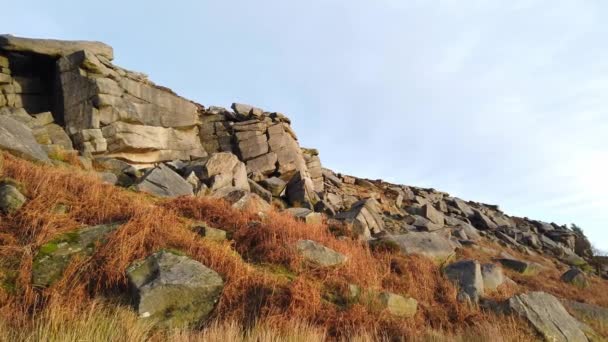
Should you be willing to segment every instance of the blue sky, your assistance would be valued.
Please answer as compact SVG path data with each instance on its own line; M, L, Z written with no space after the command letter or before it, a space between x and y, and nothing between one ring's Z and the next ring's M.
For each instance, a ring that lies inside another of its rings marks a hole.
M106 1L102 2L60 1L2 1L1 30L16 35L104 41L115 48L116 64L149 74L152 80L204 105L229 105L237 100L289 115L303 146L319 148L324 165L337 171L418 186L433 187L466 199L499 204L506 213L565 224L574 222L582 227L595 245L608 251L608 46L604 43L608 34L608 3L601 1L527 0L523 1L411 0L340 1L328 0L288 1Z

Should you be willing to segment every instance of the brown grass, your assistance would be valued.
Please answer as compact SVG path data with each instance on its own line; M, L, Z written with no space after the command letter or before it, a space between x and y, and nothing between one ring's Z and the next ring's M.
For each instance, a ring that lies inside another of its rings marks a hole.
M415 256L406 257L391 251L372 251L364 244L355 240L339 240L323 225L308 225L285 214L272 211L263 216L234 209L224 202L203 198L181 198L170 200L160 200L101 183L95 176L74 168L61 168L37 165L4 154L4 175L24 184L28 201L21 210L10 216L0 215L0 280L11 284L10 288L0 287L0 319L10 323L11 330L28 329L48 311L64 309L87 312L101 298L120 298L128 287L124 271L130 263L163 248L177 249L217 271L225 281L224 291L205 332L174 332L173 340L203 340L206 333L234 325L242 337L253 327L262 325L276 333L292 331L294 324L312 329L313 333L333 339L358 338L386 339L399 337L426 338L434 334L472 340L471 334L490 336L507 340L534 340L534 336L526 325L518 320L497 316L457 302L455 288L443 278L437 265L424 258ZM65 272L61 280L48 289L36 290L31 286L31 265L36 252L40 246L59 234L84 226L118 221L124 223L90 257L75 259ZM328 300L327 290L345 291L351 283L368 290L389 291L416 298L419 302L419 311L413 319L398 319L385 312L359 304L337 305ZM345 265L336 268L320 269L304 262L295 251L294 244L299 239L314 240L347 255L349 259ZM209 225L231 232L232 241L221 243L204 240L189 228L194 220L205 220ZM52 210L59 204L69 207L67 215ZM523 288L534 288L534 284L523 283ZM156 333L145 330L148 338Z

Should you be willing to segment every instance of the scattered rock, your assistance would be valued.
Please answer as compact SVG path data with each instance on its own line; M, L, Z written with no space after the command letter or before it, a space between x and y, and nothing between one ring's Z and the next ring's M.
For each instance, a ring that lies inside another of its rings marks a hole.
M11 214L17 211L26 203L26 199L24 195L13 185L6 181L2 181L0 184L0 211L6 214Z
M372 233L379 233L384 230L384 223L379 214L378 204L376 200L370 198L358 201L352 205L348 211L336 214L335 218L346 222L352 224L353 233L363 238L370 238Z
M566 308L575 316L580 319L587 320L592 320L597 322L605 326L608 326L608 308L606 308L595 305L578 302L570 300L562 299L561 301Z
M202 236L208 239L218 241L223 241L227 239L227 235L226 231L220 229L209 227L205 222L200 222L193 225L193 230Z
M32 284L36 287L46 287L51 285L59 279L70 262L75 255L91 255L97 244L102 243L107 235L119 227L119 224L107 224L82 228L78 230L64 234L53 240L41 246L34 260L32 268Z
M435 224L441 227L444 225L444 215L439 211L429 204L425 204L421 209L421 214Z
M531 262L519 260L513 258L508 256L503 256L497 259L503 266L504 266L515 271L524 275L533 275L539 272L541 268L539 264Z
M316 242L309 240L299 240L296 245L298 251L306 260L317 264L324 267L334 266L342 264L347 261L347 257L344 255L339 253Z
M474 303L478 303L480 298L484 296L484 280L482 276L481 267L479 262L471 260L463 260L451 264L445 267L443 271L447 278L457 286L458 290L458 300Z
M308 224L321 224L323 220L322 215L311 210L306 208L289 208L285 210L298 219L302 220Z
M315 191L314 186L311 179L302 173L304 172L298 171L289 181L286 187L286 195L291 205L295 207L302 207L312 209L314 209L314 205L319 201L319 198Z
M418 254L429 258L439 262L443 262L453 256L455 251L455 248L451 242L446 238L438 234L425 232L411 232L411 233L400 235L391 235L381 238L384 240L392 241L398 245L401 251L405 254Z
M583 271L578 268L574 267L565 272L561 277L561 280L567 283L569 283L581 288L585 288L589 286L587 277Z
M287 183L281 179L276 177L272 177L267 179L266 179L261 182L261 185L271 192L273 196L278 197L280 197L283 193L286 187Z
M161 197L174 197L188 195L193 195L193 189L191 184L190 184L178 174L169 167L163 164L159 164L159 165L145 173L137 185L135 186L137 190L155 195Z
M256 212L268 212L271 208L270 204L254 193L251 193L242 189L231 187L225 187L215 192L211 197L221 198L227 201L232 207L240 210Z
M543 337L546 341L565 342L587 342L588 340L583 331L580 329L579 322L569 314L557 298L544 292L533 292L525 294L517 295L508 300L506 304L509 310L516 313L524 318L531 323L534 327Z
M390 313L396 316L403 317L412 317L416 314L417 310L418 303L415 299L411 298L406 298L400 295L388 292L383 292L378 295L378 299L380 303L382 309L386 310Z
M164 251L160 251L141 261L137 262L130 266L126 272L130 283L134 290L134 301L140 317L158 320L165 326L176 328L196 325L206 319L213 309L221 294L223 287L223 280L217 273L200 263L187 257Z

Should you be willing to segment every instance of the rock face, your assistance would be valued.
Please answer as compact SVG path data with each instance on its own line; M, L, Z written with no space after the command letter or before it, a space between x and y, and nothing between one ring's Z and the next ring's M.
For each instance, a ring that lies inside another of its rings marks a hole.
M442 262L454 255L455 248L448 239L440 235L426 232L414 232L402 235L390 236L383 238L396 243L404 254L418 254L440 262Z
M353 225L352 226L353 233L364 238L370 238L372 233L378 233L384 230L384 224L379 214L378 203L373 199L363 199L353 204L348 211L341 213L336 216L337 219L343 220Z
M32 284L36 287L45 287L51 285L59 279L71 260L76 255L89 255L93 253L96 244L102 243L105 237L114 230L118 228L119 224L109 224L107 225L102 225L87 227L62 235L55 239L41 246L34 260L32 271Z
M570 315L563 306L558 299L544 292L533 292L531 293L518 295L509 299L507 304L509 309L529 321L534 327L543 337L546 341L567 342L585 342L589 340L580 328L579 322Z
M482 276L481 267L477 261L469 260L463 260L450 264L444 268L444 273L448 279L456 285L458 289L458 299L461 301L467 301L473 303L477 303L480 298L484 296L484 281Z
M133 264L126 271L130 283L134 290L135 303L140 317L158 320L163 324L170 327L181 327L194 325L204 320L214 308L223 288L223 280L217 273L200 263L185 256L176 255L172 253L161 251L150 256L144 260Z
M25 196L13 185L8 182L2 181L0 184L0 212L7 214L11 214L17 211L25 204L26 200Z
M306 260L325 267L334 266L344 263L348 258L344 255L339 253L316 242L309 240L299 240L296 245L296 247L300 255Z
M65 41L49 39L33 39L16 37L11 35L0 35L0 49L9 51L22 52L29 52L56 57L67 55L82 50L87 50L111 60L113 59L113 49L109 46L101 42L83 41Z

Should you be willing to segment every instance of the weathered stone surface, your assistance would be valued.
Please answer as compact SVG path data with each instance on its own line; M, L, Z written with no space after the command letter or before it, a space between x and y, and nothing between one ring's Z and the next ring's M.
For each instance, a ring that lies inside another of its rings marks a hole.
M262 181L261 184L263 186L272 193L272 195L276 197L280 197L285 189L287 184L286 182L279 178L275 177L271 177Z
M296 245L299 254L306 260L314 263L324 267L334 266L342 264L347 261L347 257L314 241L308 240L299 240Z
M73 257L77 255L91 255L96 245L102 243L108 234L118 228L119 224L109 224L82 228L72 232L64 234L53 240L41 246L34 260L32 268L32 284L36 287L45 287L51 285L59 279L70 262Z
M564 306L576 317L580 319L596 321L604 326L608 326L608 308L606 308L595 305L578 302L570 300L562 299L561 301Z
M562 274L561 279L563 281L574 285L581 288L585 288L589 286L589 283L587 277L583 271L578 268L574 267Z
M62 127L56 124L49 124L43 127L48 134L52 144L61 146L64 150L73 150L72 141Z
M275 172L278 158L276 153L271 152L246 161L247 171L248 173L259 172L265 175L269 175Z
M224 284L222 279L217 273L195 260L168 252L162 251L154 254L142 261L134 263L126 271L129 281L135 292L134 297L138 314L143 318L148 318L160 321L163 325L176 328L197 325L207 318L213 309L220 296Z
M504 256L497 259L502 265L508 268L516 271L522 274L527 275L533 275L537 273L540 269L540 265L536 264L536 263L519 260L506 256Z
M34 39L17 37L10 35L0 35L0 49L8 51L25 52L29 52L56 57L68 55L81 50L87 50L97 55L101 55L109 59L113 59L113 49L109 46L101 42L85 41L68 41L48 39Z
M264 135L257 135L248 139L240 141L238 143L241 159L246 161L265 154L268 153L269 149L267 141L267 137Z
M9 182L3 180L0 184L0 211L6 214L11 214L17 211L25 204L26 200L25 196L13 185Z
M508 300L507 305L510 310L518 314L531 323L534 327L543 337L546 341L565 342L587 342L588 340L583 331L581 331L578 321L569 314L557 298L544 292L532 292L525 294L517 295Z
M223 241L227 239L227 232L223 230L207 226L206 224L199 224L201 223L197 224L193 227L196 232L200 235L208 239L216 241Z
M444 226L444 217L442 213L429 204L425 204L421 209L421 214L432 222L440 226Z
M444 273L449 280L454 283L458 290L458 299L461 301L465 301L473 303L477 303L480 298L484 296L484 282L479 262L472 260L463 260L450 264L444 268Z
M206 183L213 192L224 187L233 187L247 191L250 191L250 186L247 177L246 166L240 161L236 155L228 152L213 153L204 163L195 162L191 168L200 180Z
M308 224L322 224L322 215L307 208L289 208L285 210L298 219L302 220Z
M501 267L497 265L493 264L483 264L481 267L481 272L483 280L484 286L484 291L493 291L497 289L501 285L505 282L505 278Z
M286 195L291 205L297 207L303 207L311 209L314 209L314 204L320 200L314 189L314 186L310 178L304 175L303 171L297 171L287 184L286 189Z
M390 313L397 316L402 317L412 317L416 314L418 302L412 298L406 298L400 295L388 292L383 292L378 295L379 301L382 309L386 309Z
M50 161L46 153L42 149L36 140L31 131L27 126L22 123L17 121L10 117L6 116L0 116L0 149L7 151L19 157L33 161L48 162Z
M267 190L256 182L250 179L248 180L250 189L250 191L256 194L266 201L270 203L272 199L273 196L271 192Z
M363 238L370 238L372 233L378 233L384 230L384 223L379 215L380 209L379 211L378 202L374 199L370 198L368 199L364 199L354 203L348 211L336 214L335 218L352 224L353 232Z
M136 186L137 190L162 197L174 197L186 195L193 195L193 187L188 182L166 165L161 164L146 172Z
M255 116L257 117L262 115L264 111L258 108L257 108L250 105L238 103L234 103L230 106L236 113L246 118L250 116Z
M233 207L240 210L256 212L265 212L270 210L271 208L270 204L254 193L241 189L233 187L225 187L215 192L212 196L216 198L221 198L227 201Z
M425 232L411 232L411 233L400 235L387 236L382 238L396 243L404 254L418 254L427 257L436 261L442 262L448 259L454 255L455 248L451 242L446 238L438 234Z
M479 210L475 209L473 209L474 215L472 218L472 220L477 229L478 228L492 230L496 229L498 226L489 218Z

